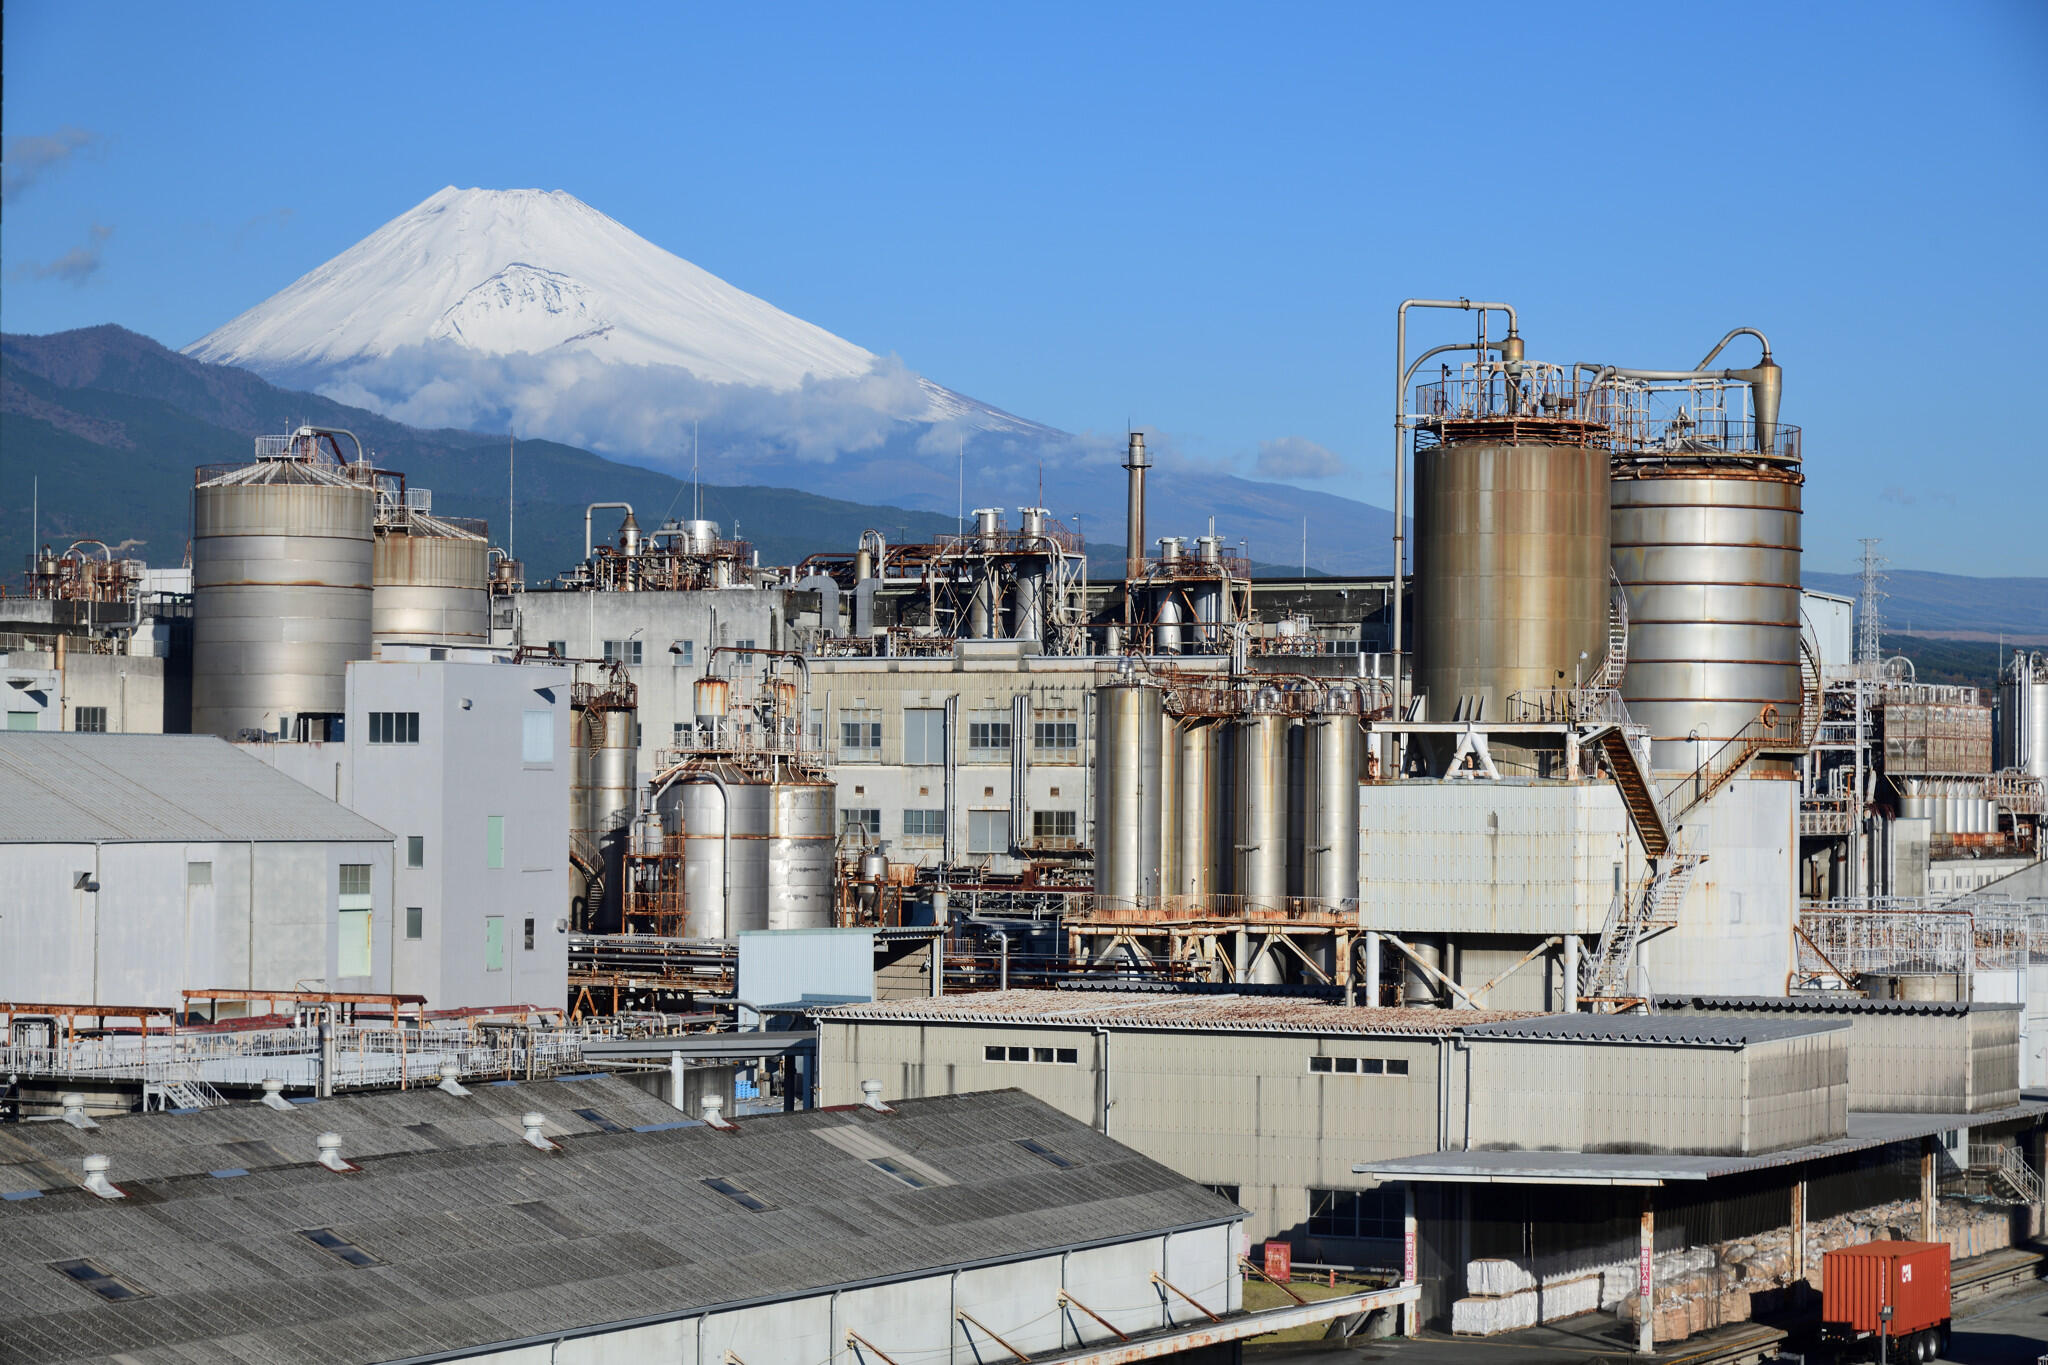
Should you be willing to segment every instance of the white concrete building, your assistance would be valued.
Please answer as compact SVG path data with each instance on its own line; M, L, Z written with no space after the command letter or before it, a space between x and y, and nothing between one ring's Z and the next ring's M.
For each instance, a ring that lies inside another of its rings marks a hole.
M178 1009L185 991L211 988L388 992L393 988L392 834L209 736L9 734L0 737L0 999Z
M247 752L396 834L390 962L392 990L425 996L430 1009L528 1005L560 1007L566 997L570 779L570 668L551 664L512 664L501 650L395 646L379 659L348 664L344 737L339 741L247 744Z

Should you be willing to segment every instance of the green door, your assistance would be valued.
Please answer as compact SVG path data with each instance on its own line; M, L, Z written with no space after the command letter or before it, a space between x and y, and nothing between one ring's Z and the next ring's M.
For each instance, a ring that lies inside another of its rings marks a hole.
M504 916L487 916L485 922L485 958L487 971L502 971L504 967Z
M38 717L35 712L11 711L7 717L8 721L7 730L12 731L36 731L38 727Z

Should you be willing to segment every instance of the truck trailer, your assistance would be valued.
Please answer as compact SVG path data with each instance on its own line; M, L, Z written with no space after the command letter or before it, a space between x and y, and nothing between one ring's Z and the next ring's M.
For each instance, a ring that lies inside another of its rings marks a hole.
M1947 1244L1898 1241L1879 1241L1828 1252L1823 1259L1822 1339L1841 1358L1883 1359L1903 1365L1932 1361L1946 1349L1951 1329L1950 1249Z

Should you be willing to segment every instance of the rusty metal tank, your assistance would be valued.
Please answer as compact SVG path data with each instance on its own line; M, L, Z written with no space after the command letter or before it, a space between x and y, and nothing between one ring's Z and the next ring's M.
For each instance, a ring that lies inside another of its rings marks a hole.
M1779 738L1795 741L1801 724L1800 580L1802 476L1796 460L1711 456L1682 458L1648 453L1616 457L1611 485L1612 564L1628 602L1628 651L1621 691L1632 719L1651 729L1653 769L1685 772L1773 708ZM1796 443L1797 428L1779 427L1779 439Z
M836 807L834 784L822 782L781 782L771 786L767 848L766 927L775 930L832 928Z
M434 517L409 507L404 517L378 527L375 546L372 621L373 643L416 642L481 645L490 643L489 548L481 524ZM408 498L424 490L407 490Z

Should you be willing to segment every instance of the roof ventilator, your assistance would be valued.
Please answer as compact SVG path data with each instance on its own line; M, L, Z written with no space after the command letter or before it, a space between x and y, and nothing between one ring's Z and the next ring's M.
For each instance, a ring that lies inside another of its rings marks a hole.
M84 1187L102 1199L123 1199L126 1195L108 1179L111 1161L107 1154L89 1154L83 1158Z
M722 1095L708 1094L701 1098L700 1107L703 1123L716 1129L735 1130L737 1126L726 1119L723 1113L724 1101Z
M284 1083L281 1079L267 1078L261 1082L262 1093L260 1102L267 1107L281 1111L291 1111L294 1106L283 1095Z
M64 1122L73 1127L81 1129L93 1129L100 1125L86 1114L86 1097L81 1093L66 1093L61 1098L61 1116Z
M880 1080L869 1079L861 1082L862 1098L861 1103L867 1108L883 1113L893 1112L882 1098L883 1085Z
M529 1145L539 1150L553 1152L561 1149L543 1134L545 1116L537 1111L524 1113L522 1118L523 1132L523 1140Z
M319 1134L316 1138L317 1162L327 1169L341 1173L351 1173L360 1169L341 1156L342 1136L332 1131Z
M438 1078L437 1089L445 1093L458 1097L467 1097L471 1093L459 1080L459 1069L445 1064Z

